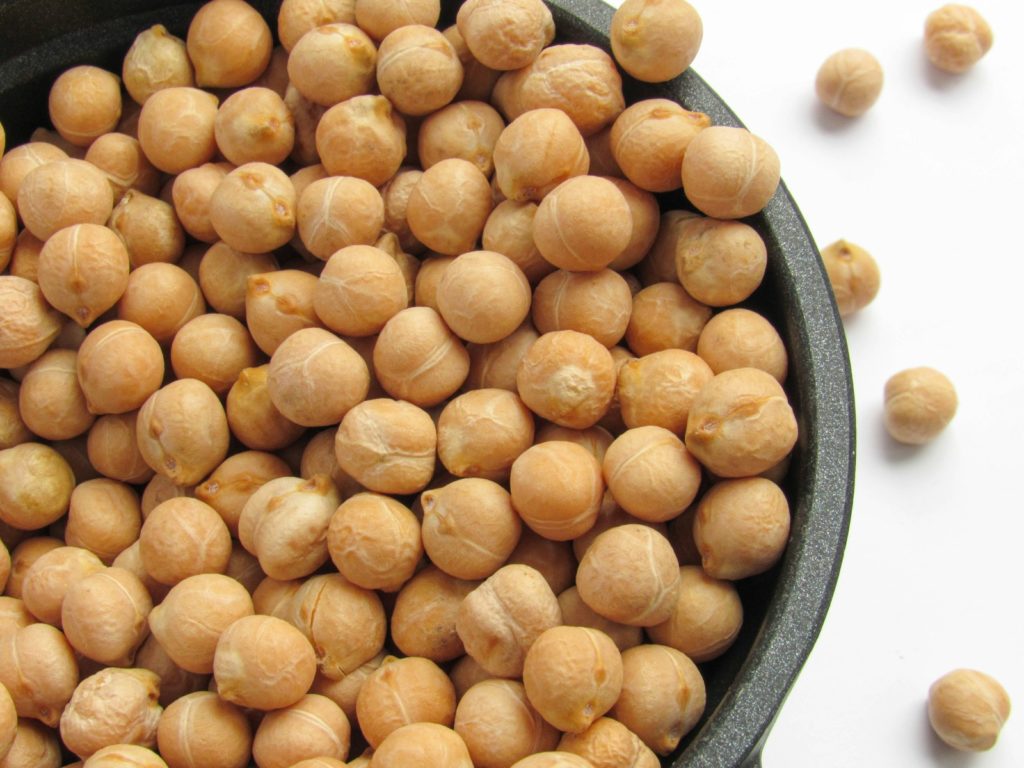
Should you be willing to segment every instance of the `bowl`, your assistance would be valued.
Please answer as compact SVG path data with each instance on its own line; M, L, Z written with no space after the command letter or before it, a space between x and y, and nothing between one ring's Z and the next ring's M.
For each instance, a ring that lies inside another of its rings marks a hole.
M784 485L792 510L792 532L785 556L770 572L737 583L745 609L745 624L735 644L724 656L701 666L709 698L704 718L663 764L677 768L718 768L760 765L760 750L769 729L813 645L823 623L840 568L852 504L855 446L852 379L842 326L817 249L793 199L783 183L764 211L745 220L763 236L768 250L768 270L761 288L744 304L769 316L780 332L791 356L787 390L797 416L800 434ZM26 140L35 127L47 124L46 95L56 74L74 64L93 63L119 73L121 58L138 32L157 22L183 38L198 2L177 3L160 0L7 0L0 3L0 114L11 146ZM714 125L742 125L723 100L691 68L670 83L651 85L623 76L627 102L648 98L669 98L710 116ZM613 9L600 0L547 0L558 28L558 42L590 43L609 51L608 35ZM689 207L680 191L659 196L663 209ZM278 1L253 2L275 28ZM444 1L441 23L452 23L459 2Z

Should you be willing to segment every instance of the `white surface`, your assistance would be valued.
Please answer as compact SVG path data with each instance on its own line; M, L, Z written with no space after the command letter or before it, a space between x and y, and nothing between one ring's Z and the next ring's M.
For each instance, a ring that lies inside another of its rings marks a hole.
M846 325L855 383L859 439L854 514L840 580L824 629L767 742L765 768L921 767L1021 768L1024 764L1024 604L1020 589L1024 514L1019 497L1024 422L1023 255L1021 226L1024 221L1024 4L1017 0L980 0L975 5L994 28L995 46L973 71L963 76L946 76L929 65L921 47L924 18L942 2L915 0L863 0L841 3L806 0L691 0L704 20L704 41L694 66L752 131L766 139L780 154L783 176L820 248L841 237L866 247L880 264L883 285L876 301ZM959 666L979 668L1000 680L1018 703L993 751L972 756L947 749L929 732L924 706L928 686L939 675ZM947 373L957 388L961 406L953 423L937 441L920 449L903 449L888 438L880 424L884 380L901 368L929 364ZM887 79L880 99L864 117L854 120L834 116L816 103L813 86L816 71L828 54L845 47L866 47L881 61Z

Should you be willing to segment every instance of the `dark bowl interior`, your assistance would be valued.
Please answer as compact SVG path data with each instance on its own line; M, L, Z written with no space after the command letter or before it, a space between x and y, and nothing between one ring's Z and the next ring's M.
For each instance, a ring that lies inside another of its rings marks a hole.
M790 354L788 391L798 416L800 436L785 485L793 515L792 535L784 558L771 572L738 583L745 607L745 626L735 645L723 657L702 666L708 689L708 707L702 723L664 763L676 767L757 765L761 743L818 634L838 575L849 519L853 485L854 449L853 392L844 335L815 245L784 184L763 212L747 220L766 240L770 261L765 282L747 304L770 317L781 332ZM73 64L93 63L119 73L121 59L137 32L157 22L183 38L199 2L175 3L152 0L0 0L0 118L8 133L8 147L23 142L35 127L48 124L45 98L56 74ZM627 101L653 97L672 98L689 109L707 113L715 124L739 125L739 120L697 74L690 70L669 84L651 85L624 78ZM554 0L551 5L561 41L594 44L609 51L607 35L613 11L600 0ZM276 30L277 1L260 0L253 2ZM660 196L663 209L689 207L679 192ZM443 2L443 22L452 23L458 2Z

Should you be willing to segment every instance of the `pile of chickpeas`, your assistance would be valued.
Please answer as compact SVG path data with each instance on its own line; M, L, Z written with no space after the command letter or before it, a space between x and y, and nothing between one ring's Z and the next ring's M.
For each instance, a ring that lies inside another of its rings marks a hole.
M258 768L656 766L701 719L706 703L700 665L723 654L739 634L744 612L734 582L771 569L789 538L790 508L780 485L798 429L785 389L788 351L769 320L742 305L758 288L768 263L763 238L740 218L760 212L779 184L779 159L762 139L660 98L625 104L620 71L656 83L684 72L700 47L701 19L685 1L625 0L611 27L611 50L556 42L552 16L541 0L467 0L452 27L438 31L438 0L283 0L275 39L264 17L242 0L210 0L196 14L183 41L159 25L138 33L118 75L86 64L59 75L48 94L51 123L0 160L0 768L78 767Z

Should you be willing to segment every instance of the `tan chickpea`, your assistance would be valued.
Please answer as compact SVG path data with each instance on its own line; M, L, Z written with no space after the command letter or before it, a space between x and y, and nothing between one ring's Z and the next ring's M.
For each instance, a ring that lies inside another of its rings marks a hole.
M615 439L607 429L597 425L581 430L564 427L548 422L538 428L535 443L555 441L564 441L578 444L592 454L599 462L603 461L607 449Z
M229 391L226 402L226 416L232 434L249 449L269 451L281 449L295 442L306 429L290 421L279 412L271 400L267 383L268 379L269 364L256 367L244 369Z
M235 453L224 460L195 490L196 498L213 507L224 520L233 536L237 536L239 518L246 502L264 483L277 478L289 476L292 472L285 462L272 454L254 450Z
M294 235L296 224L296 202L294 188L288 176L277 167L263 162L250 162L236 168L227 174L210 197L210 222L220 238L231 247L247 253L261 253L271 251L286 244ZM213 2L229 2L233 0L213 0Z
M411 307L397 313L387 322L379 335L373 353L373 364L379 383L392 397L403 399L421 407L433 406L454 394L465 381L469 368L469 355L459 339L445 324L438 313L427 307Z
M107 665L120 666L130 664L136 650L145 638L147 631L147 618L153 604L146 587L136 575L125 569L113 567L93 574L70 585L65 595L61 608L62 626L68 641L75 650L87 658Z
M234 249L222 242L217 242L206 251L200 263L198 281L206 301L213 310L243 321L246 316L246 281L249 276L276 271L278 265L276 260L272 254L247 254Z
M447 573L461 579L485 579L503 565L517 545L521 531L520 519L512 507L509 493L495 482L481 478L463 478L437 489L425 491L420 498L424 512L422 533L424 549L434 564Z
M191 20L186 40L188 54L195 68L196 83L202 87L227 88L248 85L262 74L269 63L273 44L271 30L257 10L242 0L212 0L202 6Z
M678 348L693 352L696 348L699 335L713 313L710 308L690 297L678 283L660 282L644 288L633 297L633 309L626 333L626 340L634 354L642 356L665 349Z
M884 77L881 65L870 52L858 48L848 48L833 53L823 63L817 73L815 83L816 94L822 103L834 111L847 117L857 117L868 111L877 100L882 90Z
M172 184L172 201L175 212L181 225L189 235L203 242L215 243L219 238L210 221L209 206L214 191L233 166L227 163L216 163L208 162L183 171L176 176Z
M167 173L176 174L209 162L217 151L214 130L219 100L212 94L190 86L175 86L159 90L149 96L141 110L138 126L138 139L147 158L155 167Z
M243 768L249 764L253 736L251 726L243 711L237 706L208 691L199 691L185 695L167 706L160 719L157 731L157 741L160 752L171 768Z
M520 759L534 753L554 749L558 739L558 732L540 716L528 700L522 683L511 680L490 679L473 685L460 699L455 714L454 729L465 741L474 765L480 768L505 768Z
M410 194L407 205L407 220L412 234L427 247L442 254L457 256L474 249L493 206L490 186L486 176L470 161L459 158L447 158L436 163L424 172Z
M535 284L544 277L555 271L555 267L542 256L533 239L533 224L538 206L534 202L505 200L495 207L486 221L482 234L482 244L485 249L502 253L520 267L531 284Z
M0 760L6 757L16 737L18 722L18 717L15 705L6 687L0 684Z
M147 195L135 190L129 190L123 195L112 213L108 224L124 243L133 268L157 262L179 262L185 253L185 236L175 214L173 206L163 200Z
M314 311L314 297L318 280L316 276L304 271L292 269L281 270L251 275L246 280L245 307L246 324L254 340L265 354L271 355L282 342L295 331L305 328L322 326Z
M425 115L443 108L454 99L462 84L463 68L455 49L440 31L428 26L412 24L393 30L381 42L376 65L377 82L383 94L402 112L409 115Z
M331 176L354 176L365 180L375 186L383 185L397 172L406 155L406 133L405 122L386 97L374 95L362 95L353 97L334 106L326 111L316 127L316 148L323 164Z
M84 159L99 168L107 177L113 191L115 206L127 190L136 189L145 194L154 195L159 191L160 173L147 159L137 139L122 133L112 132L100 136L89 146Z
M924 45L927 56L933 65L946 72L960 74L972 68L992 47L993 33L987 21L972 7L959 4L947 4L929 14L925 21L924 34Z
M616 393L625 425L632 428L650 425L662 427L680 435L684 434L691 405L698 392L713 378L714 373L705 361L694 353L678 349L666 349L627 361L619 368Z
M124 320L113 320L94 328L88 335L79 349L77 363L79 380L89 408L94 413L124 413L138 409L159 387L164 375L164 359L158 343L144 328L135 323Z
M484 345L468 344L467 349L470 356L470 368L466 383L467 389L478 389L495 388L517 393L516 378L519 363L528 350L540 336L528 320L527 321L512 333L500 341Z
M335 680L318 672L311 689L311 693L326 696L341 708L351 724L356 718L356 702L358 693L366 679L380 666L387 657L383 650L374 657L351 672Z
M147 518L156 506L172 498L189 497L194 497L194 486L183 486L176 484L168 478L158 474L153 477L146 485L141 496L141 507L143 519Z
M774 193L779 183L779 159L773 148L759 137L742 128L723 126L710 126L694 137L687 149L682 166L683 189L688 199L705 215L723 219L731 219L752 215L762 210Z
M397 768L408 765L429 765L438 768L472 768L473 764L464 741L454 730L436 723L422 722L409 724L395 730L384 740L374 752L370 764L376 768Z
M87 410L85 399L77 380L76 365L77 354L73 350L51 349L31 364L24 375L19 392L18 407L21 418L26 426L37 436L50 440L68 440L87 431L96 417Z
M293 84L289 83L284 94L284 100L294 120L295 136L291 159L302 166L316 165L320 163L320 157L316 142L316 131L319 123L327 108L317 104L304 97Z
M5 321L0 328L0 367L15 368L29 364L40 357L58 335L61 328L59 316L47 303L38 285L28 279L11 275L0 275L0 300L5 308Z
M145 669L108 667L82 680L76 688L60 720L60 734L65 746L84 760L103 747L117 744L134 744L147 747L156 746L157 727L162 711L158 703L159 679L155 673Z
M446 268L437 289L437 301L440 314L450 328L464 340L477 343L492 343L501 340L517 329L529 314L530 304L530 290L528 281L518 266L501 254L489 251L468 251L457 257ZM446 162L465 162L461 161L445 161L433 168L439 168Z
M0 189L9 200L17 206L17 197L20 186L27 174L43 164L57 160L68 159L68 154L64 150L50 143L39 141L30 141L19 146L11 148L8 152L0 157Z
M325 2L318 0L285 0L281 4L277 19L278 36L284 49L290 51L306 32L319 27L334 23L354 24L355 20L355 0L329 0Z
M523 682L528 700L547 721L561 731L578 733L587 729L593 721L607 712L618 698L623 682L621 654L611 638L598 630L584 627L559 626L547 630L537 638L527 653L523 671Z
M496 182L502 193L509 200L519 202L529 200L538 202L561 183L569 178L586 174L589 168L589 154L580 131L568 116L559 109L545 108L527 111L513 119L500 134L494 146L493 158Z
M316 474L324 474L331 477L339 491L341 498L345 499L363 490L363 488L338 466L334 448L337 428L328 428L318 432L306 442L300 461L300 468L299 475L305 478L309 478Z
M860 246L845 240L839 240L825 247L821 253L840 314L844 317L862 309L874 300L880 288L880 275L878 265L870 253Z
M25 442L4 450L0 451L0 520L16 529L25 530L36 530L57 521L67 510L75 480L73 472L67 461L51 447L37 442Z
M338 250L354 245L369 245L378 238L384 221L384 204L380 193L369 183L363 179L349 176L336 176L314 181L302 192L297 209L298 231L303 243L315 257L327 261Z
M202 314L193 318L180 327L173 340L170 352L172 366L178 378L195 378L207 385L218 395L225 395L235 382L242 370L257 365L260 361L261 355L245 326L235 318L220 314Z
M54 731L29 718L19 718L13 742L2 764L6 768L59 768L62 764L62 754L60 740Z
M669 99L647 99L632 104L620 114L612 125L609 140L614 159L626 177L639 188L651 192L665 192L679 189L682 185L680 174L681 165L691 141L712 123L706 114L687 110Z
M771 374L781 385L785 380L788 369L788 358L784 343L776 330L766 318L750 310L739 308L732 308L719 313L709 320L698 339L697 352L708 364L714 373L739 368L756 368Z
M493 0L472 0L460 8L457 18L458 29L473 57L487 67L496 70L513 70L529 65L553 39L555 32L554 23L550 12L544 4L535 0L518 0L504 3Z
M263 768L288 768L300 760L321 757L340 759L347 758L350 744L351 728L346 715L336 703L321 695L308 694L293 705L267 714L261 721L256 731L253 743L253 760Z
M138 34L125 56L122 67L122 80L131 98L141 105L156 91L170 87L189 87L194 85L193 69L183 40L169 33L163 25L157 24Z
M424 247L412 233L407 220L408 199L423 173L421 169L403 165L395 174L380 190L385 206L384 231L393 233L398 237L402 250L417 254L422 252Z
M521 454L513 464L510 479L511 494L513 506L528 526L544 537L558 541L573 539L584 533L593 526L600 508L604 487L599 464L591 453L577 444L560 441L553 441L534 445Z
M976 752L989 750L995 745L1000 732L1010 713L1011 704L1007 692L996 679L980 671L969 669L956 669L942 676L931 685L928 692L927 709L929 720L937 736L948 745L958 750Z
M170 345L181 328L204 313L206 308L200 287L192 277L180 267L174 264L158 262L141 265L132 271L123 294L117 303L118 318L136 324L144 329L160 344Z
M167 763L152 750L137 745L125 744L105 746L96 752L83 763L81 768L168 768Z
M445 468L458 477L481 477L499 481L507 479L512 463L519 455L533 444L534 428L532 415L516 394L503 389L485 388L466 392L451 400L441 412L437 425L438 435L438 455Z
M114 306L127 287L129 276L129 255L123 243L113 231L98 224L84 223L71 226L58 231L47 240L40 252L38 279L40 288L49 303L66 314L84 328L90 325L102 313ZM82 274L89 275L88 281L82 278Z
M516 564L526 565L538 570L556 595L573 584L577 564L570 541L556 541L543 537L528 527L523 529L519 543L505 565Z
M539 571L526 565L512 564L501 567L462 601L456 621L456 629L468 653L491 674L498 677L517 677L522 675L524 661L531 646L545 630L562 624L561 614L555 594Z
M9 275L27 280L33 283L37 282L38 261L40 253L44 243L27 229L22 229L16 240L14 249L11 255L9 269ZM54 317L60 317L54 312Z
M420 539L420 523L407 507L390 497L373 493L358 493L341 503L331 517L327 534L327 546L330 557L340 573L357 586L391 592L399 590L414 574L423 554L423 546Z
M205 573L224 573L231 551L230 534L226 525L215 510L197 499L179 496L160 503L146 517L140 532L140 552L145 570L158 582L172 586L190 576Z
M699 670L689 658L675 649L660 645L646 644L625 651L622 655L623 678L622 693L609 715L630 729L653 751L663 756L675 749L682 737L694 727L703 713L706 702L705 686Z
M18 406L18 402L20 394L20 383L4 378L0 378L0 450L9 448L32 439L32 434L21 417Z
M959 404L954 386L947 376L934 368L922 366L899 371L887 380L884 389L884 406L883 421L886 429L892 438L904 444L921 445L932 441L945 429L955 416Z
M643 426L624 431L609 447L603 461L603 474L608 487L617 502L626 511L639 519L651 522L665 522L679 515L695 498L701 482L701 468L696 459L692 457L680 438L667 429L657 426Z
M591 272L571 272L563 269L550 274L539 282L534 292L532 314L533 323L541 333L559 330L572 330L591 335L608 348L617 344L625 333L632 307L632 297L627 283L618 273L608 269Z
M454 261L455 257L437 254L430 252L422 262L414 283L414 305L421 307L428 307L436 312L440 312L437 300L437 291L447 267Z
M378 248L367 245L350 245L334 252L322 270L314 296L314 308L325 325L337 333L362 337L379 333L388 320L408 305L407 286L399 266L391 256Z
M48 536L32 536L26 538L14 545L10 553L11 565L5 595L18 600L19 610L15 610L14 614L27 616L34 621L24 607L21 599L23 595L23 585L28 571L41 556L54 549L64 546L63 540ZM5 536L5 541L9 541L13 544L15 539Z
M17 213L13 203L4 195L0 201L0 271L5 270L10 262L17 242L18 230L18 224Z
M594 721L588 729L578 734L571 733L563 734L557 746L559 751L569 752L588 760L593 768L616 768L620 766L630 766L630 768L657 768L661 764L657 755L640 740L638 736L616 720L609 717L601 717Z
M736 304L748 298L760 284L765 272L767 263L767 251L763 240L756 230L743 222L696 217L682 225L676 247L675 263L678 279L689 294L698 301L711 306L720 307Z
M610 32L610 41L615 59L624 70L637 79L646 82L665 82L678 76L688 68L699 50L703 31L702 21L696 10L686 0L667 2L660 0L626 0L613 17Z
M680 567L680 589L670 618L663 623L646 629L653 642L675 648L697 663L709 661L723 654L734 642L742 626L743 610L739 595L731 582L719 580L707 575L700 566L690 565Z
M83 160L69 158L46 163L30 171L21 182L17 195L17 209L26 228L43 242L59 230L72 225L81 223L104 224L110 216L113 205L113 193L105 175L99 169Z
M418 153L420 161L425 169L445 159L458 158L471 162L488 178L493 171L493 152L495 143L506 123L492 106L480 101L457 101L426 117L421 125L418 136Z
M219 107L214 125L215 139L219 150L229 161L237 166L253 162L279 164L292 153L294 142L294 120L282 97L269 88L252 86L233 93Z
M92 552L106 564L111 564L116 556L135 541L138 537L142 522L139 497L129 485L111 479L100 478L83 482L77 485L71 495L65 531L65 539L70 546L79 547Z
M438 663L450 661L464 654L465 650L456 628L459 607L465 597L478 586L479 582L461 580L447 574L432 564L419 571L405 583L399 592L391 616L390 629L392 640L400 651L407 656L422 656Z
M400 27L412 25L424 25L431 27L437 24L440 14L440 3L436 0L413 0L409 2L400 2L396 0L355 0L354 6L355 20L358 25L377 41L381 41L389 34Z
M135 667L151 670L160 677L160 705L166 707L176 700L196 691L206 691L211 677L187 672L173 662L151 633L135 655Z
M381 666L366 679L357 696L357 718L364 736L372 748L378 749L387 736L402 726L414 723L434 723L450 727L453 723L456 704L454 688L444 671L429 659L418 657L385 659Z
M577 589L574 585L558 595L558 600L565 626L586 627L601 631L613 641L621 652L644 642L644 629L609 620L593 611L581 598Z
M74 651L60 630L46 623L32 623L9 633L0 644L0 683L6 687L21 717L31 717L50 727L56 726L79 681L79 670Z
M98 67L83 65L70 68L57 77L50 89L48 103L50 119L62 138L77 146L86 147L98 137L115 129L121 116L122 105L119 79L113 74Z

